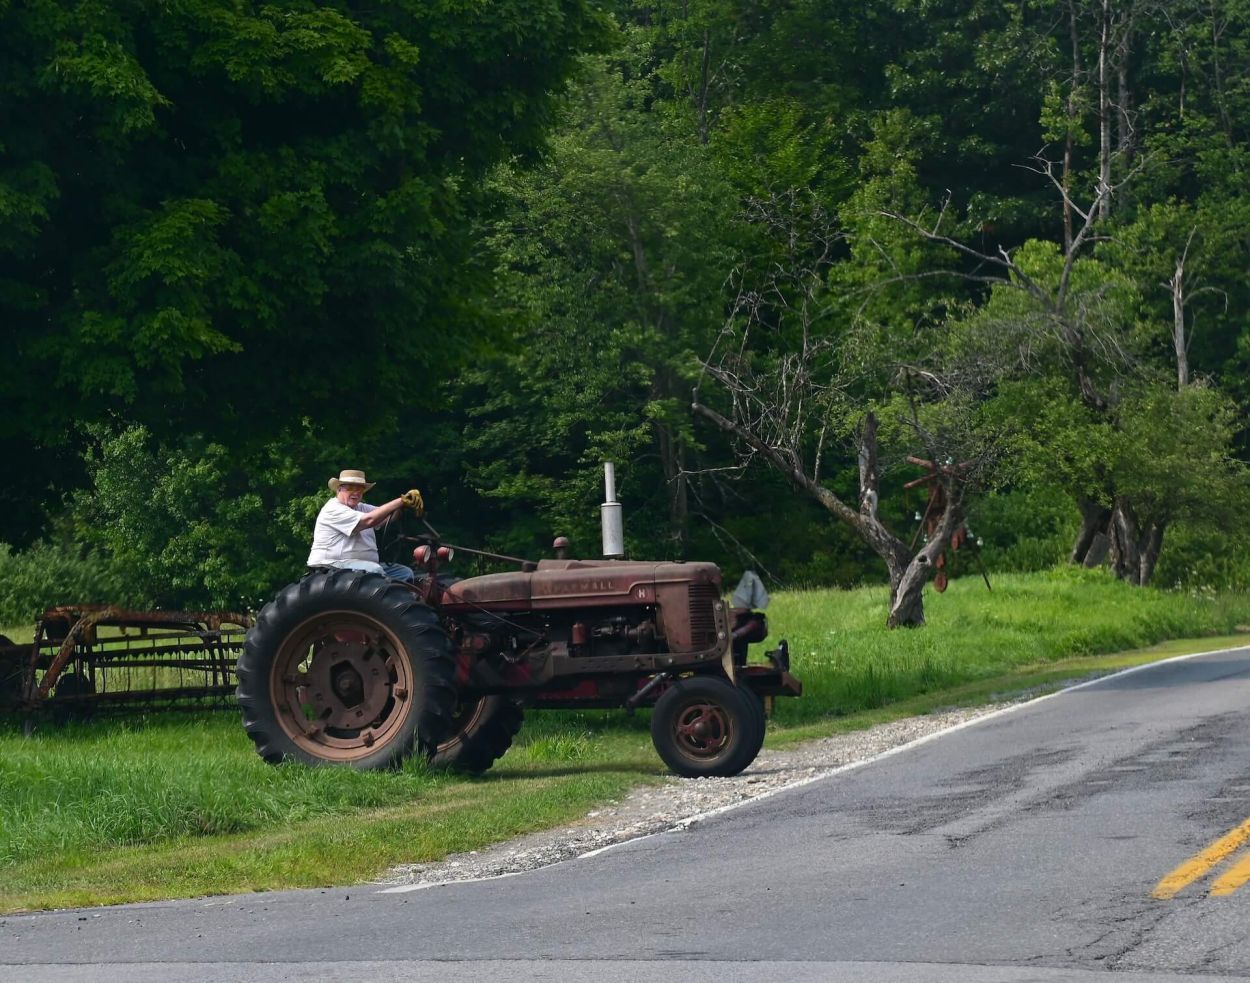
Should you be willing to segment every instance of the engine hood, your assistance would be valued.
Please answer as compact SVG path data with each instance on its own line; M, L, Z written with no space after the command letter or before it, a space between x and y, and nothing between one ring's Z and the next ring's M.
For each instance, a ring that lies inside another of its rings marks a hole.
M484 575L460 581L448 592L445 603L462 603L477 607L525 610L631 604L655 604L658 592L675 585L700 585L720 596L722 575L715 564L704 562L654 562L591 560L542 560L535 571Z

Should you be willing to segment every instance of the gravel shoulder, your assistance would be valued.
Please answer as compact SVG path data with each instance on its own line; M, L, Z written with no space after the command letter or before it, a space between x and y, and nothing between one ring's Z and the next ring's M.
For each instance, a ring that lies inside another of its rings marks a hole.
M680 827L710 813L722 811L811 780L938 732L995 712L1012 704L998 703L897 720L848 734L819 739L785 750L764 750L747 770L732 778L681 779L674 776L661 785L637 789L620 802L609 802L571 825L538 832L479 851L453 855L439 862L394 867L378 882L391 889L410 890L447 883L503 876L541 868L636 838Z

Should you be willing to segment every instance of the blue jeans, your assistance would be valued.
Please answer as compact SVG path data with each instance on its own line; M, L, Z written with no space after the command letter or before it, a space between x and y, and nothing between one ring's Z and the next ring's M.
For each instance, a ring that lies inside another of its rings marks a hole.
M358 570L368 572L382 574L390 579L411 584L415 578L413 570L409 567L399 564L388 563L384 564L362 560L342 560L328 565L341 569Z

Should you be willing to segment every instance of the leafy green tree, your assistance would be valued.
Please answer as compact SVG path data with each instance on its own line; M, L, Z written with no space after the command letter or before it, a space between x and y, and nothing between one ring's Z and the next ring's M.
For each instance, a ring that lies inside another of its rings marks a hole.
M481 305L490 266L474 254L473 219L485 208L481 178L500 159L535 152L578 53L602 43L604 22L587 0L508 0L486 4L406 0L378 5L302 0L181 0L156 6L136 1L4 3L0 7L0 328L7 357L0 372L0 451L16 460L74 438L76 424L120 413L164 436L191 430L234 444L263 441L278 428L306 416L336 435L388 427L429 389L413 380L446 375L492 335Z
M991 413L1015 422L1011 472L1017 480L1062 486L1080 507L1083 523L1070 559L1084 563L1098 535L1107 536L1115 574L1137 585L1150 581L1168 529L1180 521L1218 523L1246 490L1246 468L1233 455L1238 415L1234 402L1206 382L1169 381L1166 363L1151 356L1169 330L1152 317L1140 281L1103 259L1063 257L1058 244L1032 242L1006 260L1009 278L994 288L987 303L962 325L963 356L996 362L1002 375Z
M724 271L732 264L734 195L694 133L648 108L656 81L647 69L647 50L635 33L618 54L594 59L542 166L527 172L505 170L497 183L510 194L510 208L494 234L493 245L504 261L497 283L508 319L518 325L510 351L464 375L458 398L469 419L465 438L473 454L472 483L493 498L541 515L547 526L586 533L602 459L622 464L623 491L641 511L630 529L647 529L647 550L684 556L690 509L689 473L696 468L687 407L699 350L718 324Z
M128 595L147 605L242 609L254 607L267 598L275 587L296 578L305 564L315 514L329 493L312 491L301 466L274 447L264 448L243 459L223 445L194 438L172 443L157 442L145 428L135 426L116 433L97 432L98 443L86 458L91 486L77 493L72 512L80 540L107 556L112 571Z

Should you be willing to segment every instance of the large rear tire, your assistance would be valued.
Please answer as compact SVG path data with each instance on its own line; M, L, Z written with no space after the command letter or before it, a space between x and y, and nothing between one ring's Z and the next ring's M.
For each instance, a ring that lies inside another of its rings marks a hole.
M653 743L660 756L675 773L684 777L728 777L738 774L754 760L762 744L763 718L762 708L757 712L747 700L755 695L718 676L694 676L677 681L660 696L652 712L651 729Z
M439 744L431 762L432 766L469 774L480 774L488 770L510 747L523 722L523 708L503 695L487 695L475 701L458 705L448 736Z
M249 632L237 668L237 694L246 731L265 761L297 760L310 764L344 764L362 770L396 767L415 750L432 756L451 723L456 697L453 663L446 634L435 614L408 589L380 575L345 569L312 575L283 589L263 608Z

